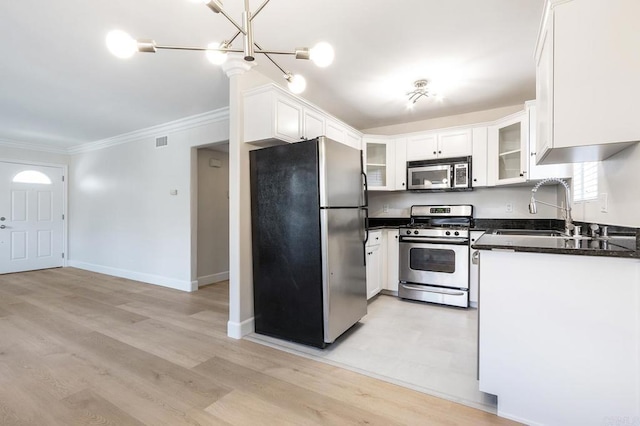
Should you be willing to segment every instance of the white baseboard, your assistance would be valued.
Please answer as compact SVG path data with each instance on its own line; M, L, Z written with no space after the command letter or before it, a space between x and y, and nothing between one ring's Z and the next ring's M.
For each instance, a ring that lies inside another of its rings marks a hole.
M189 292L196 291L198 287L198 281L191 281L181 280L150 274L99 265L69 259L68 266L90 271L109 275L138 281Z
M224 272L198 277L197 282L199 287L202 286L212 284L223 281L229 280L229 270Z
M254 332L255 328L254 321L254 317L252 317L239 323L238 322L228 321L227 328L227 335L232 338L236 339L240 339L244 336Z

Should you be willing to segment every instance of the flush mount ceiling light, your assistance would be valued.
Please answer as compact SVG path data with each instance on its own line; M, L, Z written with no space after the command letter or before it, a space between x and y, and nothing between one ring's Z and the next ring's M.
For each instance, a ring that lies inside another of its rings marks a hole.
M228 53L242 53L245 61L251 62L255 60L255 54L264 54L283 74L284 79L288 82L289 89L295 93L301 93L306 87L306 80L300 74L293 74L282 67L273 59L271 55L291 55L298 59L312 60L318 67L325 67L333 63L334 53L333 48L327 42L320 42L312 48L297 48L292 51L265 50L254 39L252 21L270 1L265 1L254 13L250 13L249 0L244 0L244 11L242 15L242 23L240 24L230 17L224 9L220 0L199 0L216 14L221 14L238 30L235 35L228 40L220 42L213 42L204 47L158 45L154 40L144 39L135 39L123 31L117 30L111 31L106 38L107 46L111 53L120 58L130 58L137 52L155 53L159 49L204 51L208 60L214 64L220 65L226 61ZM243 49L232 49L232 44L241 34L243 39Z
M427 98L431 96L435 96L435 93L431 92L429 88L429 80L423 79L417 80L413 83L414 88L411 92L407 92L407 96L409 96L409 107L412 108L415 103L421 98L423 97Z

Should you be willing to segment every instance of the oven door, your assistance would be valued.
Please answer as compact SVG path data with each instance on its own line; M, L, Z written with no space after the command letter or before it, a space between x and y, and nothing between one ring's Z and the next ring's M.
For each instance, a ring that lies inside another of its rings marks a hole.
M444 165L418 166L410 167L408 170L408 189L411 190L436 189L444 189L451 188L452 184L451 179L451 165L448 164Z
M399 281L406 283L450 287L465 289L469 289L469 247L467 239L439 239L413 238L407 237L402 239L399 245Z

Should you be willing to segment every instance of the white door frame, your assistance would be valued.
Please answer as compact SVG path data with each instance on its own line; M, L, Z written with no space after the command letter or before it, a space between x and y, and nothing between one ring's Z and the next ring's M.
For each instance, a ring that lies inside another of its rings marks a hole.
M62 169L62 171L64 178L62 189L62 207L64 218L63 222L62 241L62 248L64 255L62 266L67 268L69 255L68 250L68 207L67 203L68 199L68 165L64 164L32 161L0 158L0 162L14 164L38 166L43 166Z

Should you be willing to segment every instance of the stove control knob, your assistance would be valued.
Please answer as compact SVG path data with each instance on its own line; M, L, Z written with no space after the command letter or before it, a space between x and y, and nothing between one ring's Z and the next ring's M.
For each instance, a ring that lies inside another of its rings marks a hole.
M446 231L445 234L446 235L448 236L452 234L451 233L450 231Z
M409 231L408 229L406 232L407 235L410 235L411 233L410 229Z
M419 234L419 232L420 231L416 230L414 232L415 235Z
M454 234L455 236L459 236L461 234L457 231L455 231Z

